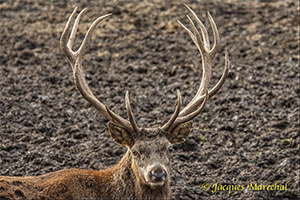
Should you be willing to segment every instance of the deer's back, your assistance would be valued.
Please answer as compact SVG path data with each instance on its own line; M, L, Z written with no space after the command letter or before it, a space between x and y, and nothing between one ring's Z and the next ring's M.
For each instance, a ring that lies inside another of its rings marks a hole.
M112 175L110 171L106 170L101 172L92 170L72 169L67 169L39 176L33 177L30 176L26 177L16 177L0 176L0 200L11 199L57 199L74 199L72 200L81 199L101 199L101 197L104 197L105 191L102 191L103 189L107 190L111 187L107 186Z

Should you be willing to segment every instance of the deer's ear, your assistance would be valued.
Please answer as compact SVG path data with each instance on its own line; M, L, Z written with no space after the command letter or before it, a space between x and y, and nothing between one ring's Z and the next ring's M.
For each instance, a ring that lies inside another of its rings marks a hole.
M180 143L184 142L186 138L187 138L190 133L192 129L193 125L192 121L188 121L188 122L183 123L179 125L174 129L173 129L168 138L169 142L173 144Z
M123 128L118 126L112 122L109 122L108 125L109 130L110 134L113 139L117 144L129 146L129 147L133 145L133 139L126 129Z

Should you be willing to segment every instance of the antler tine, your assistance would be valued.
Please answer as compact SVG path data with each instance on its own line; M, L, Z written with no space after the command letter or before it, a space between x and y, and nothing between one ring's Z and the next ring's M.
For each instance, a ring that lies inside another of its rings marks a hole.
M139 129L137 125L131 110L131 108L129 96L129 92L127 90L125 96L125 101L127 112L128 117L132 128L134 132L138 132Z
M189 35L198 49L200 49L201 48L198 43L196 38L192 32L193 31L191 31L184 25L178 20L177 21L185 30ZM201 54L201 51L200 52Z
M116 125L117 125L124 128L131 133L135 132L132 127L130 123L131 122L129 122L123 118L111 111L108 107L109 106L105 106L105 109L107 113L110 117L112 122L116 123Z
M79 14L75 20L75 14L77 11L77 7L76 7L69 18L61 37L60 45L64 53L68 59L72 67L74 78L75 83L79 91L84 98L88 101L105 117L109 120L115 122L119 126L124 128L131 133L138 130L137 126L133 119L133 116L131 112L130 106L127 105L130 102L126 98L126 105L128 114L131 117L130 122L121 117L108 109L102 102L98 100L92 92L89 86L87 85L82 68L82 62L83 52L85 48L97 25L103 20L112 15L110 14L101 16L94 21L89 28L80 46L77 51L73 51L72 49L75 39L78 26L81 16L85 13L87 9L82 10ZM74 22L73 27L71 24Z
M184 123L191 120L201 113L202 111L205 107L207 101L209 97L208 92L208 90L206 90L205 94L204 98L205 97L201 104L199 108L196 109L192 112L191 113L178 118L171 127L175 128L180 124Z
M60 39L60 46L64 53L68 59L70 63L74 63L75 61L74 53L71 48L69 48L67 44L68 42L68 36L70 35L71 29L72 28L71 23L73 23L75 15L75 14L77 11L77 7L75 7L67 22L62 34L61 38ZM73 68L73 65L72 66Z
M180 124L191 120L199 114L203 109L209 97L210 97L217 93L223 85L226 78L228 74L230 62L229 61L227 51L225 54L225 67L222 76L216 85L210 90L208 90L211 78L211 66L217 51L219 49L220 43L219 33L215 23L209 12L207 13L209 21L213 31L214 39L214 43L211 49L207 30L203 24L195 13L190 7L185 4L192 17L200 28L202 35L201 39L200 34L191 18L187 15L191 27L191 31L179 21L179 23L187 32L197 47L201 55L202 61L202 66L203 70L201 82L198 90L196 94L192 99L190 103L180 111L175 120L172 118L176 115L174 113L169 121L161 128L165 131L171 132L175 128Z
M83 53L84 48L85 48L88 41L92 35L93 32L97 25L103 20L112 15L113 14L107 14L105 15L104 15L96 19L92 24L87 32L83 41L80 47L77 52L78 52L80 55L82 51Z
M73 44L74 43L77 31L79 22L80 22L81 17L87 10L87 8L84 9L80 12L76 18L73 26L72 29L67 45L70 50L72 50Z
M161 128L166 132L169 132L172 126L173 123L174 125L174 122L177 118L179 114L181 106L182 106L182 97L180 91L181 90L177 90L177 95L176 106L175 111L168 122Z
M208 92L208 90L207 89L204 97L205 97L202 103L199 108L198 108L191 113L187 115L180 117L179 115L179 111L180 109L181 103L179 104L180 106L176 105L176 109L171 118L162 128L165 132L169 132L175 128L180 124L187 122L191 120L195 117L200 114L203 109L204 109L206 104L209 97ZM181 100L181 95L180 97L180 102ZM178 91L179 93L179 90ZM180 93L179 94L180 96Z
M217 27L210 13L211 12L207 12L207 15L213 31L214 39L214 44L211 50L210 49L211 57L213 57L216 55L218 48L219 50L220 42L220 38L219 33L217 29Z

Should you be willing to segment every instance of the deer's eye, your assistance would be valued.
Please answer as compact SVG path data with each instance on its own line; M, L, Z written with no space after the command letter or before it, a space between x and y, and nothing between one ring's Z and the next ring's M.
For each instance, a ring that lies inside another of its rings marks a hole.
M132 153L135 157L138 156L139 156L139 152L137 150L133 149L132 152Z
M169 146L168 149L169 152L172 152L173 151L173 147L171 146Z

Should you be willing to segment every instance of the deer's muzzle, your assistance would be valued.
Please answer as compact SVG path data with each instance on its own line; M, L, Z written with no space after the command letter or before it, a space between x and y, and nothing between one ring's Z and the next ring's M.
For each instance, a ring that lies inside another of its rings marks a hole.
M155 166L150 172L150 178L152 182L161 182L165 180L167 176L167 174L165 170L159 165L157 166Z

